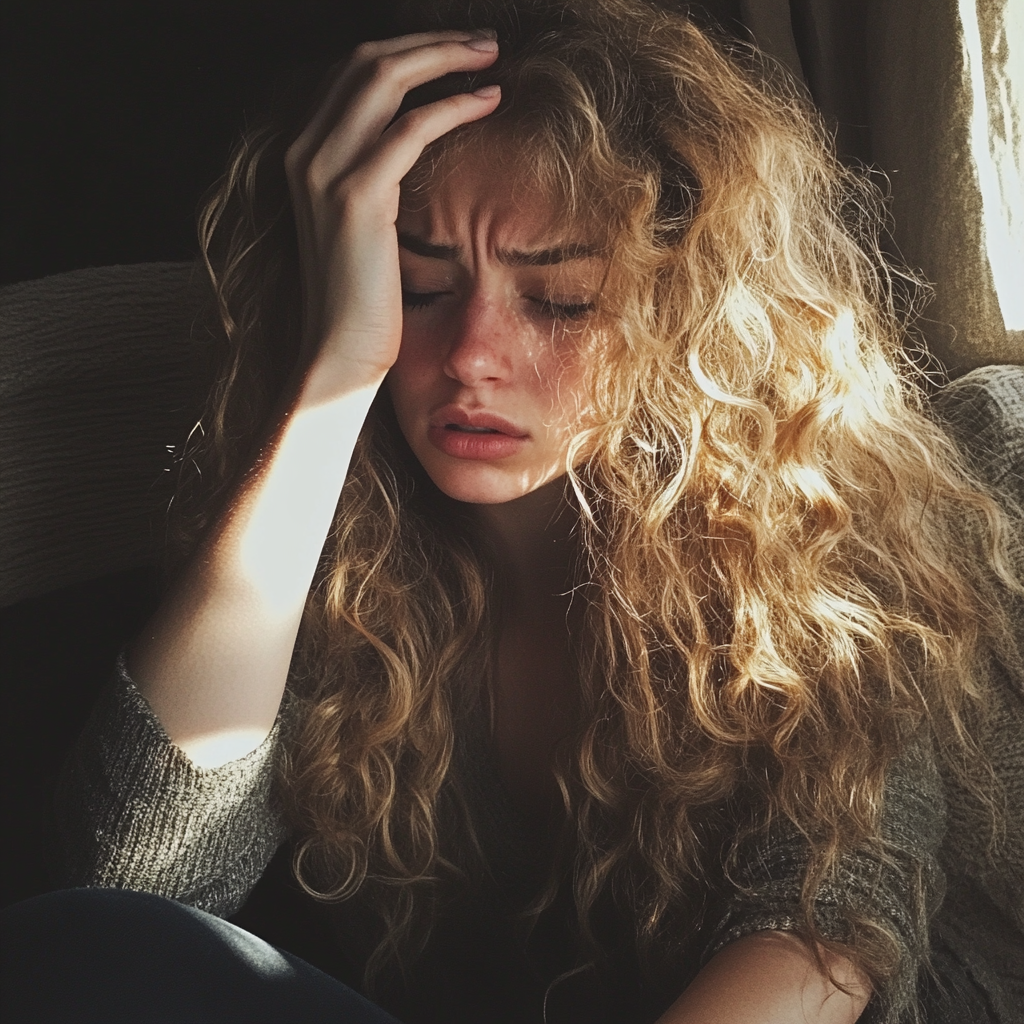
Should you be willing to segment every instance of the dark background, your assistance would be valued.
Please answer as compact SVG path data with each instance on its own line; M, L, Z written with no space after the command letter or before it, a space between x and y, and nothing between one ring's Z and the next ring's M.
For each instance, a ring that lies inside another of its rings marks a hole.
M233 142L246 120L258 115L295 72L326 67L361 40L390 35L392 0L48 0L4 0L0 27L2 110L0 125L0 185L3 197L0 236L0 285L81 267L190 258L196 253L195 220L200 198L222 170ZM739 0L708 0L702 5L726 29L740 34Z
M195 220L200 197L221 172L232 143L247 119L259 113L295 68L327 66L359 41L387 34L389 4L352 0L191 0L115 2L108 0L7 0L2 7L2 162L3 226L0 238L0 281L7 283L85 266L189 258L196 253Z

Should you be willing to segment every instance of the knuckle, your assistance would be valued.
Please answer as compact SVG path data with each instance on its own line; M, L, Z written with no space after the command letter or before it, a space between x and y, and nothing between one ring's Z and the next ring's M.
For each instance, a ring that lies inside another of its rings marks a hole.
M356 62L363 62L372 61L380 52L380 45L379 41L364 41L357 45L352 52L352 60Z
M386 53L375 56L370 62L370 76L374 82L381 83L388 81L395 77L401 64L401 59L395 55Z
M428 108L420 107L407 112L400 117L401 130L404 135L415 137L422 135L431 117L431 112Z
M388 210L395 204L387 189L383 189L377 176L360 169L333 185L331 197L331 204L341 221L350 224L376 223L381 217L381 211Z
M374 176L368 173L364 167L359 167L352 170L342 178L335 182L331 190L334 201L344 208L364 200L368 191L374 183Z
M331 176L330 169L327 165L322 153L318 153L302 167L299 170L299 176L303 185L310 194L321 195L326 191L330 184Z
M377 87L387 76L390 64L389 59L384 55L373 58L366 66L364 80L373 87Z
M303 178L303 183L308 193L314 196L323 196L329 191L331 180L326 168L314 160L306 169Z

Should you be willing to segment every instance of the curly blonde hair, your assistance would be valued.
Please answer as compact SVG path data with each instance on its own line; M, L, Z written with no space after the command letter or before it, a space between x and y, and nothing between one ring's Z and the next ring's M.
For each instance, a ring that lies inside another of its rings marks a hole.
M886 771L914 737L929 732L950 761L964 766L977 756L970 730L982 690L975 649L1003 629L996 588L1004 578L1002 514L926 411L919 375L901 349L906 332L876 235L884 212L875 186L836 162L830 140L802 92L749 48L714 40L684 16L637 0L469 0L415 4L402 29L496 26L502 51L496 64L475 78L455 75L410 94L406 106L493 80L503 87L497 113L434 142L402 186L409 201L457 168L459 153L499 141L518 155L513 173L557 198L566 224L604 225L612 267L593 327L586 390L597 414L566 457L567 494L579 510L577 588L586 605L582 629L572 640L580 698L578 731L559 751L557 771L567 814L557 871L571 878L583 933L598 899L610 893L628 917L645 958L690 927L716 869L708 860L784 819L806 836L810 860L803 891L804 936L819 940L813 895L849 852L881 849L880 816ZM456 739L489 671L499 583L470 517L431 483L402 438L383 388L360 436L305 614L291 674L297 712L285 781L301 880L329 899L370 891L387 926L369 970L413 946L415 912L443 881L477 871L479 852L452 767ZM202 215L201 236L220 311L218 380L185 461L177 512L186 551L230 494L297 360L301 315L296 246L281 158L298 124L248 133ZM853 918L846 953L883 991L899 971L899 941L882 925ZM554 879L532 911L553 899ZM727 834L720 851L706 837Z

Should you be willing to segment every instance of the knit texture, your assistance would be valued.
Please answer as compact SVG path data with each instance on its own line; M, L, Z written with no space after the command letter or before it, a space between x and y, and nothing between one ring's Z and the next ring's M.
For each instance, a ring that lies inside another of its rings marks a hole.
M939 856L947 877L947 897L932 930L989 995L993 1016L1001 1022L1024 1023L1024 597L1005 591L1005 607L1014 627L1012 641L986 659L989 701L982 740L1002 789L1004 831L993 839L989 815L948 770L943 775L949 828ZM935 411L968 456L980 478L994 489L1017 518L1017 529L1010 539L1010 558L1018 579L1024 579L1024 366L988 366L972 371L941 390L934 403Z
M198 318L206 294L202 272L189 263L153 263L85 269L3 287L0 297L0 607L113 572L154 563L163 544L165 511L173 489L173 449L182 443L196 419L210 338Z
M942 785L930 745L920 740L891 767L886 782L881 828L883 850L847 853L815 894L814 920L823 937L842 942L850 939L849 913L855 913L896 935L902 957L900 969L885 993L879 993L862 1022L899 1020L914 1001L918 971L928 952L928 920L941 901L944 883L937 855L947 825ZM726 903L725 912L715 927L705 955L705 961L729 942L759 930L798 930L801 926L799 910L807 858L807 841L789 822L776 824L765 837L749 843L734 878L737 887Z
M271 798L279 752L280 722L260 746L246 756L215 769L200 768L175 746L125 671L122 657L111 685L107 687L66 765L57 791L56 816L63 846L66 885L127 888L159 894L225 918L238 910L286 835Z

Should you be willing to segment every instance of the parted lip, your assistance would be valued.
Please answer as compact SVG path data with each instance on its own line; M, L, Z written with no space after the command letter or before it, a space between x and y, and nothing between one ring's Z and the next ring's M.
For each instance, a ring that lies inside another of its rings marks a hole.
M435 428L443 428L451 425L493 429L513 437L528 437L528 433L502 417L485 411L470 411L456 405L447 405L433 412L428 424Z

